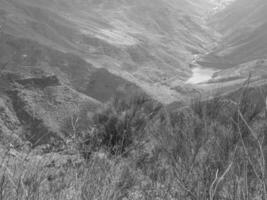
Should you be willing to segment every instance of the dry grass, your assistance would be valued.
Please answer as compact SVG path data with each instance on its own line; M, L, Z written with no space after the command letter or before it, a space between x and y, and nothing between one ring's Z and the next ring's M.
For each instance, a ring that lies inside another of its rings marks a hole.
M222 199L237 200L266 199L266 155L264 139L267 127L257 106L252 106L245 89L242 93L242 100L236 101L220 98L204 102L197 100L193 102L192 106L179 111L170 113L154 102L144 97L125 101L116 99L96 115L89 129L74 128L76 135L63 152L46 154L33 152L26 154L16 151L12 148L1 153L0 184L0 200L28 199L83 200L112 200L153 199L216 200Z

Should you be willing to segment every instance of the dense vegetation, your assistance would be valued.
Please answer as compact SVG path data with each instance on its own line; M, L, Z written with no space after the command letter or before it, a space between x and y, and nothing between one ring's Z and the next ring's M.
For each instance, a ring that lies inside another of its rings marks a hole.
M177 200L267 200L267 177L266 173L267 143L266 99L267 93L267 0L236 0L223 9L231 0L90 0L0 0L0 200ZM215 89L219 95L211 94ZM133 92L140 94L132 97ZM194 98L199 95L203 98Z
M170 111L165 107L146 97L137 97L125 99L116 98L100 110L88 121L76 114L69 120L70 130L69 138L63 151L44 154L30 152L22 156L14 155L13 150L9 149L1 159L0 186L0 199L99 199L103 200L118 199L173 199L212 200L227 199L236 200L267 199L266 192L266 143L264 139L267 129L264 108L255 103L255 98L249 95L251 90L247 88L242 90L240 98L234 101L227 98L220 97L205 101L196 100L192 101L191 105Z

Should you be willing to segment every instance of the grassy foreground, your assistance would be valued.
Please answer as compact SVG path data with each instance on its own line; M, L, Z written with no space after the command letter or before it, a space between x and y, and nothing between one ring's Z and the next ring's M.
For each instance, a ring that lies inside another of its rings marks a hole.
M55 150L49 146L31 150L24 147L18 149L11 147L1 150L0 165L0 200L53 200L144 200L251 200L255 199L266 200L267 187L266 162L266 139L267 123L264 113L264 107L260 106L245 89L236 101L220 97L204 102L195 99L189 106L170 111L152 100L145 97L135 97L129 100L115 99L93 116L90 121L85 120L78 115L74 115L67 123L69 133L63 147Z

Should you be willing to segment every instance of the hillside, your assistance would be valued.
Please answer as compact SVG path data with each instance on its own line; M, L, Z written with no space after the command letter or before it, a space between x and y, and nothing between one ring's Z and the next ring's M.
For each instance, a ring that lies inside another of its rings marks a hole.
M166 105L186 105L193 97L201 95L205 100L216 93L223 95L230 94L240 89L249 76L251 85L265 88L267 75L266 66L266 13L267 5L265 1L258 0L253 2L244 0L228 1L200 1L182 0L176 1L158 0L153 3L149 0L141 1L113 1L103 0L99 1L63 0L46 1L36 0L0 0L1 29L0 42L1 83L0 90L3 102L10 101L11 112L15 114L15 119L19 114L14 107L18 97L25 105L29 104L33 113L45 112L49 117L37 117L45 121L49 128L44 132L49 132L50 128L62 137L62 118L58 121L55 113L50 111L50 104L57 107L55 96L62 100L63 107L58 110L60 116L70 117L60 112L72 100L76 107L85 101L91 105L89 110L93 111L116 95L129 96L137 93L145 94ZM24 122L24 128L29 126L28 122ZM250 14L246 15L249 10L253 10ZM74 101L71 96L78 97ZM31 108L35 106L43 109Z
M108 72L106 69L97 69L91 64L74 55L55 50L31 40L16 37L2 33L0 39L1 62L0 77L0 91L1 107L2 111L0 120L1 134L10 137L22 136L23 139L30 140L33 144L48 143L52 137L64 139L64 126L68 119L77 113L82 109L85 112L93 112L103 103L107 101L115 94L128 95L125 91L130 90L134 93L143 93L141 89L129 82ZM105 80L100 81L104 76Z
M213 10L214 4L208 2L187 0L171 1L164 0L150 1L122 1L116 0L111 2L106 0L96 1L83 1L79 0L71 1L56 0L58 1L15 0L9 1L4 0L0 1L2 31L13 35L31 39L61 51L73 53L80 56L91 63L96 67L106 68L111 72L141 87L145 92L164 103L169 103L178 99L182 100L188 96L176 90L176 86L182 86L191 75L189 64L196 54L204 54L215 45L217 38L205 22L208 11Z
M64 128L66 121L82 108L89 112L94 112L101 104L106 102L116 95L128 97L136 93L148 95L164 104L168 104L175 101L184 102L197 92L192 85L185 83L191 75L190 63L196 55L205 53L216 44L217 37L206 24L207 12L213 9L215 3L198 1L184 0L175 1L159 0L153 3L149 0L143 1L112 1L50 0L46 1L38 0L0 0L0 59L1 69L0 92L3 107L7 107L0 121L1 126L7 136L14 135L14 137L21 136L32 143L49 143L50 137L63 138L65 133Z
M220 12L218 12L212 17L208 19L208 24L216 30L222 37L215 48L207 54L200 57L197 61L197 63L204 67L207 67L212 70L212 75L210 80L206 83L200 85L200 88L206 91L215 90L219 89L224 93L232 92L239 89L247 79L251 76L250 81L253 86L259 86L266 87L267 82L266 75L267 42L267 2L260 0L251 1L243 0L236 0Z
M213 54L219 59L226 61L225 67L233 66L254 60L266 58L267 53L266 44L267 18L266 14L267 6L267 2L260 0L253 1L237 0L223 11L218 13L210 22L219 32L223 34L223 39L221 43ZM222 65L217 67L223 67Z
M266 110L267 82L267 0L83 0L0 0L0 200L267 200L267 114Z

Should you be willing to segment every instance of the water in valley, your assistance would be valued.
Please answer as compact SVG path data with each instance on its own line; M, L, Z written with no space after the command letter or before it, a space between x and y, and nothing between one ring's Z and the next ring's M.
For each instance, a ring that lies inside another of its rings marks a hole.
M192 73L193 73L191 77L191 78L188 79L186 83L193 84L197 84L206 82L210 80L215 72L216 72L216 70L209 68L204 68L199 66L192 68Z

